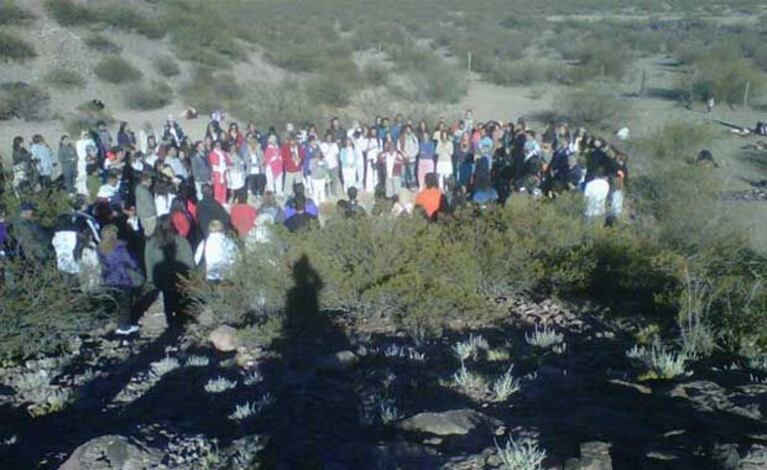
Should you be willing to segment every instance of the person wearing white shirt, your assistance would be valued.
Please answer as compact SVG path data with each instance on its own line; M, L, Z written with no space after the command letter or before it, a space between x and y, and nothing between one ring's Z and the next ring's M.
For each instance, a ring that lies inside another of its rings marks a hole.
M376 127L370 127L364 146L363 146L366 164L365 187L366 191L373 193L378 183L378 157L383 151L382 143L378 136L378 131Z
M586 204L585 215L588 220L593 222L599 218L604 217L606 212L606 206L608 195L610 191L610 187L608 182L601 170L597 177L587 183L584 190L584 195L586 199Z
M91 137L88 131L84 129L81 133L80 139L75 143L76 152L78 157L77 166L77 175L75 181L75 189L78 194L88 194L87 181L87 165L92 158L94 162L97 152L97 148L95 142Z
M217 283L222 281L228 277L235 265L239 251L236 244L224 234L224 226L222 222L218 220L212 220L209 225L209 235L197 248L195 255L195 264L199 266L204 262L206 280L213 283Z
M329 175L330 185L330 191L333 196L338 196L338 192L341 185L339 173L340 159L340 150L332 133L328 132L325 137L325 141L320 145L320 149L324 157L326 167Z

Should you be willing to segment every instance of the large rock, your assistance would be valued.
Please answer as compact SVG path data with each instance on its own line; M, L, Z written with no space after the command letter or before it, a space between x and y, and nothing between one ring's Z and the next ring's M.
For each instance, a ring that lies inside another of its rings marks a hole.
M106 435L91 440L77 448L72 454L61 466L58 470L140 470L157 468L160 463L161 457L143 449L132 443L125 437L117 435Z
M225 325L217 328L209 334L209 339L216 349L222 352L231 352L236 350L238 345L237 340L237 330L231 326Z
M426 412L418 414L403 420L399 423L398 427L406 431L425 433L441 436L462 435L466 435L470 433L482 424L488 424L492 426L499 426L501 423L480 413L470 409L460 409L458 410L452 410L440 413Z
M580 453L581 455L579 459L571 459L566 462L565 466L565 470L612 470L612 462L610 454L610 443L595 441L582 444Z
M331 355L318 358L316 366L319 370L341 372L351 369L356 366L359 361L358 355L348 350L344 350Z

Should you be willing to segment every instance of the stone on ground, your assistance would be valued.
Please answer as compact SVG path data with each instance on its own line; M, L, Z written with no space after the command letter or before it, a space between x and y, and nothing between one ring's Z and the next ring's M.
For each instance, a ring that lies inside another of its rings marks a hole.
M218 351L225 352L231 352L237 350L237 330L233 327L226 325L224 325L217 328L209 334L209 339L213 345Z
M77 448L58 470L140 470L157 468L160 463L160 457L133 444L125 437L117 435L105 435L91 440Z
M398 426L403 430L443 436L460 435L466 435L470 433L482 424L490 424L494 426L498 424L492 419L476 411L469 409L460 409L458 410L452 410L440 413L426 412L415 415L400 422Z

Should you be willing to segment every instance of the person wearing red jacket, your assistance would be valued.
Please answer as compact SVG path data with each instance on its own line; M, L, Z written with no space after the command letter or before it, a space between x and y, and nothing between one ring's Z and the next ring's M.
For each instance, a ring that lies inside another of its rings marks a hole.
M209 164L211 169L214 197L220 204L226 203L227 195L227 187L226 174L231 161L229 156L222 148L220 141L215 141L213 150L209 153L208 158Z
M247 191L242 190L237 193L237 202L232 206L230 214L231 223L234 227L242 240L245 240L249 233L255 226L258 213L256 209L247 203Z
M292 192L296 183L302 183L302 174L304 155L304 149L300 146L295 138L291 136L281 148L282 165L285 177L284 184L285 190Z

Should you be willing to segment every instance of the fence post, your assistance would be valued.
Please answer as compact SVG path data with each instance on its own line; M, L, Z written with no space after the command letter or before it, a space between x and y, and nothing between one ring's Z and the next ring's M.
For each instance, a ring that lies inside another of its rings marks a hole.
M642 72L640 88L639 94L642 96L645 94L646 87L647 75L646 69L643 69Z
M472 53L468 51L467 56L467 80L470 80L472 67Z
M743 108L748 107L749 96L750 88L750 81L747 81L745 88L743 102Z

